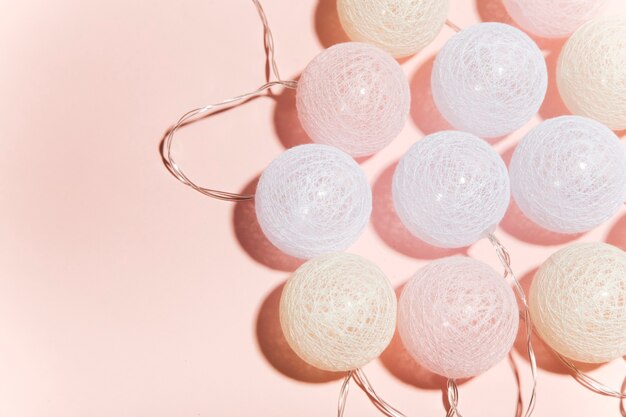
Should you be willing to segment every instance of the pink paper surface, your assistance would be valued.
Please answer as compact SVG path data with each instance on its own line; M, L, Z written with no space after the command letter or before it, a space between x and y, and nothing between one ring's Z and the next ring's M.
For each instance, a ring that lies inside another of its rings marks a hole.
M163 168L157 147L165 131L186 110L252 90L264 82L262 27L251 1L26 0L5 3L0 9L0 119L3 129L0 145L0 266L0 417L52 417L333 416L340 385L337 376L306 367L287 347L278 326L277 310L280 288L298 262L283 255L263 240L250 203L233 204L211 200L181 185ZM198 183L233 191L251 190L262 169L286 147L307 141L297 120L292 92L277 90L275 99L264 98L183 129L174 150L178 160ZM402 64L411 85L413 100L411 116L400 137L382 152L361 163L374 188L374 213L370 226L350 251L367 257L381 267L398 287L429 260L450 253L415 241L402 228L391 209L390 190L391 167L416 139L447 126L432 104L428 84L433 55L454 32L445 26L433 44ZM279 68L286 79L296 77L319 50L343 39L332 0L263 1L274 34ZM364 369L380 395L409 416L443 416L441 380L412 363L396 339L387 353ZM574 241L605 240L626 249L626 208L605 225L578 237L565 237L534 228L513 207L497 234L511 253L515 270L524 277L562 245ZM586 391L547 359L540 374L536 417L619 416L618 401ZM497 417L514 415L517 388L506 361L460 387L460 408L465 416ZM561 42L540 40L550 68L550 86L545 105L528 126L494 144L498 151L508 156L519 137L542 119L565 113L554 83L554 67ZM450 19L462 28L483 20L508 20L499 0L452 0ZM591 371L593 376L617 388L621 385L626 365L620 360ZM380 415L354 386L348 401L346 416ZM467 249L468 254L497 267L496 255L485 240ZM529 385L529 365L516 350L526 395ZM626 3L614 0L604 14L626 14Z

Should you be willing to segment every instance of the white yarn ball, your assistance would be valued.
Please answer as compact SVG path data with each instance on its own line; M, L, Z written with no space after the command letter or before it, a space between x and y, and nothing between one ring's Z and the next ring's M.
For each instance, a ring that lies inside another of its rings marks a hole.
M280 321L286 340L295 352L306 362L321 369L332 371L344 371L356 369L378 357L390 342L395 331L396 313L396 298L394 290L384 274L377 266L360 256L344 253L326 255L310 260L297 269L285 285L280 302Z
M369 220L372 206L371 192L367 179L358 164L347 154L330 146L314 144L307 144L294 147L284 152L267 167L260 177L255 196L256 215L263 232L272 243L284 252L294 257L306 259L322 254L344 250L354 242L361 233Z
M420 269L403 289L398 306L398 329L404 345L417 362L433 372L451 378L466 378L481 374L503 359L512 348L517 332L519 321L519 310L513 291L504 279L488 265L470 258L456 256L437 260Z
M613 130L626 129L626 18L602 18L590 21L575 32L564 46L559 57L557 68L557 83L560 94L567 108L574 114L590 117L603 123Z
M337 4L338 14L343 28L350 38L354 41L370 43L397 57L407 56L418 52L433 41L440 31L444 24L448 13L449 0L338 0Z
M546 229L561 233L577 233L587 231L606 221L618 211L626 198L626 150L615 134L605 126L593 120L578 116L564 116L544 121L532 130L521 140L514 153L509 167L513 197L521 211L534 222Z
M616 247L603 243L580 243L571 245L553 254L540 268L536 274L531 286L529 301L530 312L536 329L543 340L555 350L564 356L577 361L591 363L600 363L609 361L626 355L626 253Z
M482 23L463 30L448 40L435 59L432 75L432 91L434 102L443 116L457 129L469 132L481 137L498 137L511 133L529 121L542 104L547 88L547 72L545 60L537 45L523 32L511 26L499 23Z
M607 0L561 0L557 1L551 0L503 0L503 3L512 19L523 29L538 36L548 38L562 38L570 35L583 24L594 17L605 4Z
M483 140L471 134L457 131L444 131L427 136L413 145L401 159L394 174L393 183L393 197L395 208L402 222L412 234L432 245L449 248L460 247L470 245L493 231L506 212L510 198L509 178L505 164L499 155Z
M323 51L308 64L298 82L296 101L299 120L307 133L314 142L335 146L356 157L370 155L382 149L398 136L405 124L410 108L410 92L407 78L397 61L375 46L354 42L348 42L335 45Z

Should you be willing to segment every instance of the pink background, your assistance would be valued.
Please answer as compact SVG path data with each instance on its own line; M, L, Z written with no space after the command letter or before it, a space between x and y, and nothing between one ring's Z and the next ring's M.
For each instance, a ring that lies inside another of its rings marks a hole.
M0 183L3 199L0 211L0 415L10 417L50 417L333 416L340 384L336 376L312 370L290 353L277 326L277 304L281 286L298 263L278 253L261 237L251 203L236 205L211 200L181 185L162 167L157 146L167 127L186 110L256 88L265 81L262 29L251 1L25 0L2 3L0 10L0 119L3 129L0 145ZM306 141L296 119L292 93L278 90L275 99L264 98L185 129L175 153L188 172L200 183L235 191L249 189L264 167L286 147ZM447 254L416 243L401 227L390 211L389 182L394 162L416 139L445 127L429 96L428 79L434 53L453 33L447 26L427 49L402 63L414 95L411 117L398 140L362 165L373 185L375 205L372 223L351 250L379 264L397 286L430 258ZM279 67L285 77L295 77L317 52L342 38L332 0L263 1L275 36ZM387 354L364 368L381 395L409 416L444 416L440 380L411 364L395 341ZM589 393L547 359L540 374L537 417L570 416L618 416L618 401ZM460 387L461 409L466 416L498 417L514 415L515 383L507 361ZM523 277L570 238L534 230L512 209L497 234L512 253L514 267ZM540 115L517 133L498 142L495 147L506 157L521 134L544 118L565 113L554 86L554 65L561 42L539 42L545 51L551 75L549 93ZM452 0L450 19L463 28L480 20L507 20L499 0ZM608 223L578 238L583 241L605 240L626 247L626 209ZM621 384L626 364L620 360L593 371L592 375L617 388ZM378 416L363 394L352 389L346 416ZM468 249L470 255L497 267L496 256L485 240ZM516 352L526 389L530 378L527 362ZM623 0L614 0L605 13L626 13Z

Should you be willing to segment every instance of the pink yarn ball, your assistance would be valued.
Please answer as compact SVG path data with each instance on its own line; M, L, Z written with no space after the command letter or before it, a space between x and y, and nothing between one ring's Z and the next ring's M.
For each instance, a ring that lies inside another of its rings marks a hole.
M399 64L390 56L376 47L364 43L349 42L332 46L319 54L307 66L298 82L296 103L299 119L304 129L314 142L337 147L356 157L370 155L380 150L397 137L405 124L410 106L410 96L408 82Z
M420 269L403 289L398 306L398 331L406 348L416 361L431 371L449 378L465 378L478 375L486 371L504 358L512 348L517 332L519 321L519 312L514 293L506 281L497 272L487 265L471 258L455 256L437 260Z

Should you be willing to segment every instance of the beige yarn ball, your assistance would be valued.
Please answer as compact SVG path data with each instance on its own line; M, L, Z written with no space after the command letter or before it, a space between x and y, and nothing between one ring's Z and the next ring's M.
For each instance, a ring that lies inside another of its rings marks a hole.
M590 117L603 123L613 130L626 129L626 18L599 18L586 23L573 34L565 45L559 57L557 69L557 82L560 94L567 108L574 114Z
M372 44L382 49L395 57L404 57L418 52L433 41L440 31L445 22L449 7L449 0L338 0L337 7L340 20L345 31L352 40Z
M285 285L280 302L280 321L286 340L294 351L306 362L320 369L331 371L344 371L356 369L378 357L391 341L395 329L396 315L396 298L394 290L385 275L376 265L357 255L345 253L333 253L310 260L297 269Z
M540 336L549 346L562 355L577 361L591 363L600 363L609 361L626 355L626 253L616 247L603 243L581 243L571 245L553 254L540 268L536 274L530 290L529 305L534 324Z

